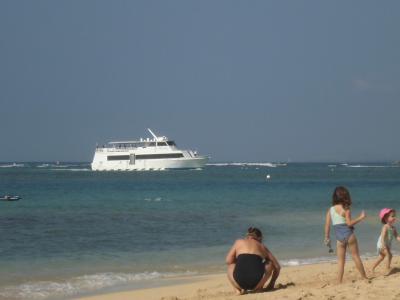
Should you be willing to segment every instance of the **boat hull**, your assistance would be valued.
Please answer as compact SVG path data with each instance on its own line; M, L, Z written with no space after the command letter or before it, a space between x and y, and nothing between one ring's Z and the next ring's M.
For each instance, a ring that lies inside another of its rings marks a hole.
M209 158L200 156L192 158L168 159L159 159L143 160L137 161L133 164L130 163L130 161L113 161L97 160L95 157L91 166L93 171L135 171L154 170L177 169L192 169L203 168L207 162Z

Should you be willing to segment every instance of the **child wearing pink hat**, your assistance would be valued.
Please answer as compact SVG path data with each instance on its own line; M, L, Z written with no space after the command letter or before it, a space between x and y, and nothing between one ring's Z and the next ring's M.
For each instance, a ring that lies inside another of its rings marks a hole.
M387 274L391 273L390 272L390 266L392 258L391 245L393 238L395 238L400 242L400 237L397 232L396 228L393 226L396 221L396 213L394 209L388 208L384 208L379 212L379 217L383 225L377 244L377 249L379 256L377 260L372 267L372 271L374 272L376 267L384 260L386 256L388 257L387 266Z

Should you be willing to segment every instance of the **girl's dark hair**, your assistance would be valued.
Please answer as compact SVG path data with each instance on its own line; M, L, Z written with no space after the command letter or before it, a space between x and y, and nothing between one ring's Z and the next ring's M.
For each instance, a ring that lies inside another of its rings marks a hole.
M390 214L390 213L394 212L392 213L396 213L397 212L393 209L390 210L390 211L385 214L381 221L383 224L387 224L387 220Z
M247 232L247 236L250 236L255 238L258 239L262 238L262 233L259 229L254 227L249 227L251 228L248 228Z
M335 188L332 198L332 205L342 204L340 205L342 205L344 209L348 209L351 205L352 204L351 197L349 192L346 188L342 186L339 186Z

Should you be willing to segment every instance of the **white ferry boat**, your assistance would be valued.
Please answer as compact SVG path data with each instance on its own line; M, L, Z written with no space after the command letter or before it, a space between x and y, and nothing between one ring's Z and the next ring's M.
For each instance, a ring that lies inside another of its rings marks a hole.
M141 139L138 141L124 141L110 142L106 145L101 147L97 146L91 166L94 171L120 171L143 170L185 169L191 169L202 168L208 162L208 157L198 155L196 151L188 150L182 150L178 149L174 141L170 140L164 136L156 136L149 128L148 130L154 139Z

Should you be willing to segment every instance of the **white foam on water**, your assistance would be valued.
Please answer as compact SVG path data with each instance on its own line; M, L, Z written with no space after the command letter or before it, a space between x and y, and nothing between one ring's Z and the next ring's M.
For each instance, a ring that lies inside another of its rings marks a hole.
M336 253L333 253L329 256L318 257L310 258L294 258L280 261L283 266L298 266L314 264L330 262L337 262L337 258ZM368 252L361 255L362 260L363 259L369 259L377 257L377 253L374 253ZM348 252L346 255L346 260L351 260L351 256ZM397 251L392 251L396 254L398 254Z
M145 198L144 201L151 202L160 202L164 199L161 197L156 197L154 198Z
M73 163L69 164L69 163L60 164L52 163L42 163L38 165L35 166L38 168L60 168L62 169L74 167L76 168L80 168L90 166L90 164L84 163L79 164Z
M74 172L85 171L92 171L91 169L87 168L80 168L82 169L74 168L59 168L57 169L50 169L48 170L57 171L70 171Z
M13 164L0 165L1 168L12 168L19 167L23 167L26 165L22 164L13 163Z
M50 165L45 163L45 164L38 165L35 167L40 168L45 168L50 166Z
M283 266L297 266L314 264L326 262L330 262L335 260L336 259L336 255L332 256L321 257L311 258L297 259L295 258L287 260L283 260L282 263Z
M55 164L51 164L51 167L60 168L64 168L72 166L76 166L74 165L67 165Z
M287 164L285 163L264 163L260 162L248 163L237 163L233 162L235 163L209 163L206 165L211 166L245 166L271 167L276 167L287 166Z
M76 296L83 293L93 292L97 290L114 286L149 280L164 278L169 278L181 276L190 276L198 274L194 272L186 271L188 272L174 273L144 272L142 273L101 273L90 275L84 275L67 280L58 282L49 281L29 282L14 286L7 286L0 289L0 298L9 299L23 299L42 300L50 298L63 297L69 297Z
M346 165L346 167L353 168L388 168L397 167L399 166L391 165Z

